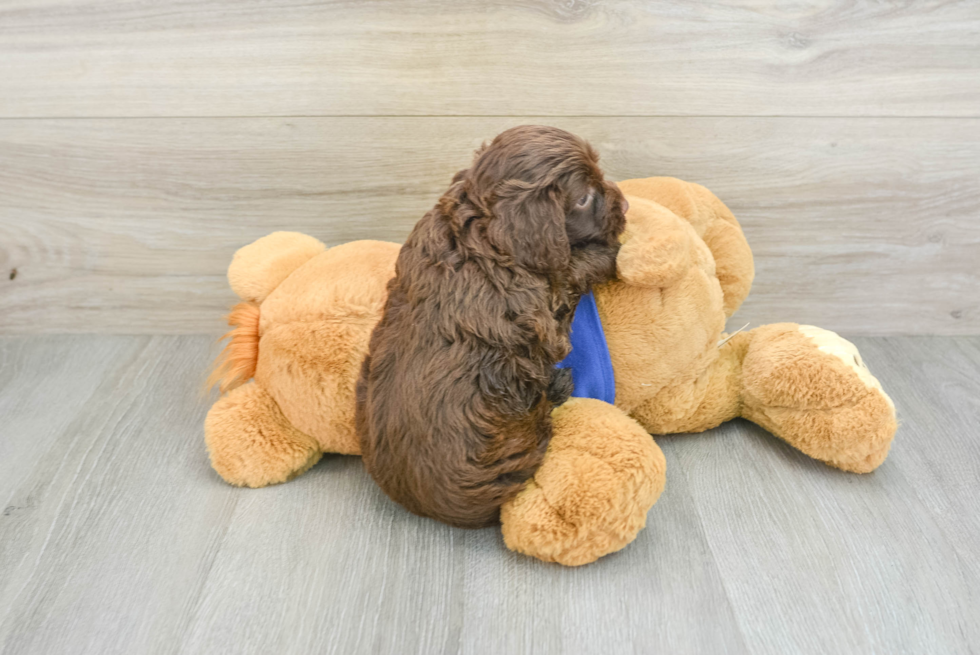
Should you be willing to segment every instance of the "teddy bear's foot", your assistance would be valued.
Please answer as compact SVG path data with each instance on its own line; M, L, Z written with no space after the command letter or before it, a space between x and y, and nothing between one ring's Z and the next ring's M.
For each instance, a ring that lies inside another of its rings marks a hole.
M273 399L259 384L253 382L236 388L218 400L209 411L205 423L205 438L212 465L216 472L229 483L237 486L260 487L287 481L305 472L319 460L323 453L313 438L295 429L286 419Z
M501 508L502 533L508 548L544 560L569 565L582 565L625 547L645 525L646 514L659 497L664 487L666 466L663 454L650 436L639 424L612 405L593 399L573 398L553 411L553 436L541 467L521 493Z
M752 338L743 361L742 380L743 416L759 424L806 454L841 469L854 472L871 472L885 460L897 426L894 404L865 365L856 347L833 332L812 326L789 324L774 324L751 331Z

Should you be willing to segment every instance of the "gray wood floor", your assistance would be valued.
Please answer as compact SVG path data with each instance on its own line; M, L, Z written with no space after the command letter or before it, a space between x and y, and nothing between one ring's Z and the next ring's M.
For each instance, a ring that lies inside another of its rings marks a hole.
M846 475L811 461L750 424L738 421L705 434L658 439L668 459L668 485L638 539L625 550L584 568L568 569L515 555L504 548L498 530L462 531L411 516L385 499L353 457L328 457L308 474L285 485L259 490L232 489L208 468L200 430L207 403L199 394L200 372L214 345L206 337L7 337L0 345L0 653L487 653L534 652L968 653L980 643L980 522L976 511L980 470L980 337L903 337L854 339L897 404L902 425L889 460L871 476Z

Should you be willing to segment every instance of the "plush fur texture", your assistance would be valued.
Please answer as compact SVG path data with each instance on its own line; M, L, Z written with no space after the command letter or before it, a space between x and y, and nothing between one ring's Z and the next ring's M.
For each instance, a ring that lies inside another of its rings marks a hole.
M509 548L545 560L576 566L593 561L597 550L608 554L626 546L645 525L647 513L664 489L666 462L661 450L640 425L613 406L595 399L573 398L553 411L555 433L542 464L524 490L511 502L504 505L501 513L504 540Z
M478 152L472 167L457 174L450 189L416 226L400 252L382 319L373 331L358 390L357 423L365 465L382 490L411 511L460 527L477 528L499 523L499 506L519 491L540 464L552 432L550 411L571 395L570 371L554 368L569 351L569 325L580 296L593 285L614 278L619 235L625 224L623 196L615 185L605 182L592 149L582 140L555 127L523 126L505 131Z
M704 187L671 178L649 178L619 183L631 204L617 262L617 278L594 289L615 372L616 407L592 400L573 399L552 411L552 437L541 465L519 493L501 507L502 528L508 547L542 559L573 565L588 563L634 540L665 481L662 455L648 434L703 431L738 416L754 421L804 453L846 471L871 472L885 460L897 427L894 406L852 345L832 332L786 322L741 332L722 344L725 320L746 298L753 278L752 254L732 213ZM213 467L230 484L257 486L282 482L303 472L325 452L360 453L354 427L354 387L373 327L380 318L400 247L393 243L359 241L324 250L313 238L293 233L275 233L243 248L235 258L233 288L259 309L258 348L241 349L254 357L255 379L231 390L211 408L204 428ZM244 313L243 334L251 333L255 315Z
M323 452L360 454L360 446L355 430L355 387L372 329L380 318L386 294L385 285L392 278L399 245L375 241L355 241L327 250L313 238L298 233L276 232L241 249L235 259L236 287L250 298L263 297L260 304L250 300L239 304L228 320L236 325L230 333L231 343L215 364L212 380L224 381L227 392L210 411L204 429L213 467L226 481L239 486L259 487L291 479L318 459ZM254 372L254 381L239 387L242 376L231 371ZM263 278L271 269L280 279L274 284Z
M237 486L259 487L284 482L306 471L320 459L322 451L314 439L296 429L285 417L276 402L261 385L250 384L233 389L231 393L224 396L213 406L206 417L205 428L206 441L213 466L226 481Z
M297 233L289 232L275 232L254 243L243 247L236 252L228 270L229 283L233 291L242 299L254 303L262 303L274 289L303 264L324 251L326 247L315 238Z

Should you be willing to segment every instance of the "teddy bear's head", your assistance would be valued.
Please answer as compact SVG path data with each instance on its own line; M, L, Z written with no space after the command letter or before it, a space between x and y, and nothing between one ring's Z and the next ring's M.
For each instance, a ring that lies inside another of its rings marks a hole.
M739 224L727 207L705 187L672 178L649 178L618 183L631 205L617 263L619 279L594 290L616 376L616 404L627 412L656 395L682 375L695 377L715 360L725 321L747 297L754 274L753 257ZM646 199L656 197L659 203Z

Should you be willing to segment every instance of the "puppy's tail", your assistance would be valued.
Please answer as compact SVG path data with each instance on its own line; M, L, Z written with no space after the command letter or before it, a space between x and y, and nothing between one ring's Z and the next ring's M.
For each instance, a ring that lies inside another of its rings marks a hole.
M220 392L224 393L246 382L254 376L259 352L259 334L260 312L258 304L246 301L235 305L225 319L232 329L221 338L228 339L228 343L217 358L207 379L206 388L210 389L217 386Z

